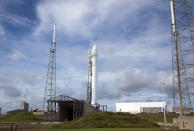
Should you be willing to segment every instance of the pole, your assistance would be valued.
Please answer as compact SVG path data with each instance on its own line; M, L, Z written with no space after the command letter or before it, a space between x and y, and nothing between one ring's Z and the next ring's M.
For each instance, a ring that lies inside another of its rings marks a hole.
M164 123L166 127L166 107L165 103L166 101L164 95L164 89L165 83L164 82L160 82L159 85L161 86L162 90L163 103L163 107L164 119Z
M163 110L164 114L164 122L166 127L166 108L165 101L166 103L164 96L164 87L162 85L162 92L163 100L163 104L164 108L163 106L164 112Z
M13 123L11 123L11 126L10 131L13 131Z
M17 131L18 127L18 125L15 126L15 131Z

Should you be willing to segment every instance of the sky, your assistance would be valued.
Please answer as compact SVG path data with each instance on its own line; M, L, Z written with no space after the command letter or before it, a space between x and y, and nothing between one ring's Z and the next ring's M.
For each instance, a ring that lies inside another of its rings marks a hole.
M87 77L88 63L88 52L95 43L98 50L98 68L97 103L104 105L108 105L108 110L115 111L115 102L162 101L161 88L158 83L162 81L165 83L164 89L164 93L169 105L172 105L172 85L171 62L171 21L169 0L124 0L120 1L116 0L43 0L0 0L0 59L0 106L3 112L14 109L20 108L22 99L30 103L30 108L37 107L41 108L43 101L44 91L46 83L46 74L49 56L49 50L51 46L53 29L53 24L56 24L56 48L57 70L57 95L67 95L79 99L86 100Z

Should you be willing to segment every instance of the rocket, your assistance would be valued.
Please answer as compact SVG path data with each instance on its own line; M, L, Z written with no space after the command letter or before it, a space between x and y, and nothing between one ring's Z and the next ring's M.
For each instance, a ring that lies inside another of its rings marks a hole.
M93 46L92 50L88 52L88 87L87 102L93 106L96 107L96 95L97 79L97 50L96 45L93 45Z

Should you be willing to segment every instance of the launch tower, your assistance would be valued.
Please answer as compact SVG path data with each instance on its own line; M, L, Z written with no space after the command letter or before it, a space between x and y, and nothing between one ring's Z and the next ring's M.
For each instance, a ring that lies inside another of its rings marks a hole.
M52 104L54 103L50 103L47 101L55 97L56 95L56 47L55 36L56 26L54 23L53 39L51 46L49 59L47 75L45 90L44 97L43 106L43 110L46 111L51 112L56 110L56 105Z
M172 64L173 84L173 88L174 106L179 105L180 109L180 115L182 115L183 111L183 107L193 106L192 105L192 97L194 90L194 71L194 63L193 59L194 51L194 23L192 19L192 14L190 1L188 0L172 0L170 1L171 5L172 23ZM179 102L177 102L177 99L179 99Z

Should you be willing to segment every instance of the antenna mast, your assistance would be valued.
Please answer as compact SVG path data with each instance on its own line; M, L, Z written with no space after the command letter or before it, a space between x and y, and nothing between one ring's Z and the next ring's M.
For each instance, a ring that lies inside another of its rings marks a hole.
M51 46L49 59L47 75L45 90L44 97L43 106L43 110L46 111L51 112L56 111L56 105L55 105L52 103L48 103L48 100L54 98L56 95L56 47L55 36L56 28L56 24L54 24L53 39Z

